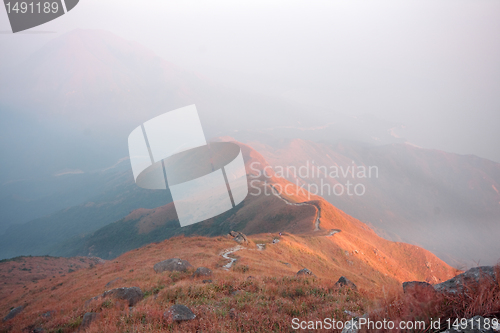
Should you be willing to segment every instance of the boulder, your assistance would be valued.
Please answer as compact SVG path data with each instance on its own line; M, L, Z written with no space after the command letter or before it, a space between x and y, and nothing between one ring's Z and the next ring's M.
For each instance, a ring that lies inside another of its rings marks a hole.
M81 329L85 329L90 326L91 323L100 317L100 314L98 313L92 312L88 312L84 314L80 327L80 331Z
M193 272L193 277L208 277L212 276L212 271L209 269L205 267L198 267L194 273Z
M203 283L212 283L212 280L210 279L206 279L201 282Z
M314 274L309 269L305 268L300 270L295 274L298 276L314 276Z
M159 262L154 265L154 269L156 273L160 273L166 271L179 271L183 272L188 270L188 269L193 267L188 261L176 258L172 258Z
M248 243L248 241L247 236L240 232L231 231L229 234L230 236L234 237L234 240L240 244L244 243Z
M164 317L168 318L174 321L182 321L191 320L195 318L196 318L196 316L187 306L179 304L177 304L172 306L169 310L164 313Z
M439 292L446 293L454 294L462 292L464 288L464 286L473 287L481 283L496 283L498 279L495 267L491 266L484 266L480 267L475 267L444 282L436 285L434 285L434 289Z
M144 295L140 288L136 287L126 288L118 288L107 291L101 295L102 298L109 297L122 300L127 301L130 307L136 304L144 298Z
M24 306L18 306L20 307L13 308L3 319L4 322L14 318L15 317L20 313L21 313L24 308Z
M341 276L337 282L336 281L335 286L339 288L346 287L350 288L354 290L357 290L357 286L352 282L350 280L343 276Z
M428 302L435 298L436 292L432 285L429 284L429 283L417 281L412 281L408 282L403 282L403 289L404 293L413 296L417 300L421 302Z

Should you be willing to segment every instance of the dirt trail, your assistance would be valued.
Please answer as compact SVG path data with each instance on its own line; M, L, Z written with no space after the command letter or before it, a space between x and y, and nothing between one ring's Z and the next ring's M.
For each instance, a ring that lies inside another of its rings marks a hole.
M320 230L320 226L321 211L319 207L314 204L308 203L307 202L297 203L292 202L285 198L280 195L279 193L271 183L270 186L274 195L284 201L287 205L302 206L306 205L313 206L316 210L317 214L316 215L315 223L315 227L314 231L318 231Z
M236 246L236 247L226 250L224 250L221 254L221 256L225 259L229 260L231 261L227 264L223 266L224 269L229 270L237 259L229 257L229 255L242 249L244 249L244 247L240 246Z

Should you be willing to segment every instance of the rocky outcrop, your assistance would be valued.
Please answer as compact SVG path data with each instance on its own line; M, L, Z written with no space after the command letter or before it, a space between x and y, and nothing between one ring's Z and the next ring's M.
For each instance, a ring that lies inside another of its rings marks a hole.
M137 287L132 287L130 288L118 288L107 291L101 295L102 298L110 297L116 299L127 301L130 307L134 306L136 304L144 298L144 295L141 289Z
M417 300L421 302L428 302L436 297L436 292L432 285L429 284L429 283L417 281L412 281L408 282L403 282L403 289L404 293L413 296Z
M434 285L434 289L439 292L446 293L454 294L463 292L464 287L473 287L479 284L484 283L496 283L498 279L496 268L491 266L482 266L473 268L442 283Z
M245 243L249 243L248 242L247 236L240 232L230 231L229 234L230 236L234 237L234 239L237 243L241 244Z
M21 313L24 308L24 306L20 306L15 308L14 308L3 318L3 322L7 321L14 318L15 317L20 313Z
M123 288L118 288L110 290L105 292L101 295L92 298L85 303L85 306L89 305L92 301L109 297L120 300L126 301L129 307L132 307L144 298L144 295L141 289L137 287L132 287L128 288L122 287Z
M309 269L305 268L300 270L295 274L298 276L314 276L314 274Z
M198 267L194 273L193 272L193 276L194 278L201 277L208 277L212 276L212 271L209 269L205 267Z
M350 288L354 290L357 290L357 286L352 282L350 280L343 276L341 276L335 284L336 287L340 288L345 287Z
M166 271L179 271L184 272L193 267L188 261L177 258L172 258L159 262L154 265L154 269L156 273L160 273Z
M164 317L168 319L170 319L174 321L182 321L191 320L195 318L196 318L196 316L187 306L179 304L177 304L172 306L169 310L164 313Z

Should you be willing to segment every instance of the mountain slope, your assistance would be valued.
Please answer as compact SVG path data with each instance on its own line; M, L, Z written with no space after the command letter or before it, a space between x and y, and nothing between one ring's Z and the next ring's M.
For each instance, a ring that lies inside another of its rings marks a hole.
M137 325L151 325L156 332L165 328L176 331L192 331L188 323L165 327L163 314L172 304L184 304L192 309L210 331L220 330L222 324L232 325L236 323L239 328L261 327L257 331L268 331L269 327L289 327L291 319L298 316L306 318L323 318L335 316L336 320L349 320L345 310L361 314L375 306L383 290L400 289L400 281L424 279L433 276L437 282L451 277L457 272L425 250L417 249L412 253L414 261L406 260L397 263L402 265L384 273L373 269L362 254L347 254L336 244L335 237L315 237L284 234L278 243L273 244L273 239L278 235L258 234L249 238L249 242L233 254L238 259L230 270L223 269L228 262L222 255L237 245L231 237L177 237L128 252L113 260L98 264L69 273L40 279L35 282L19 281L6 285L0 284L0 314L8 313L10 307L24 305L23 311L14 319L0 325L15 331L21 331L29 326L54 330L75 331L81 323L85 312L98 312L107 319L99 323L99 327L92 325L90 331L123 331L129 324L141 330ZM92 298L111 288L139 286L146 297L130 309L119 300L112 299L86 302ZM181 258L193 264L193 269L183 272L154 273L153 264L169 258ZM359 292L338 289L334 284L341 275L345 276L358 286ZM206 267L214 271L208 283L202 283L202 278L191 278L194 267ZM297 278L296 273L305 266L314 273L315 277ZM419 259L428 260L434 270L431 274L425 265L421 266ZM0 263L0 271L7 264L17 270L19 263ZM20 258L28 266L39 258ZM256 243L265 244L265 250L258 250ZM234 331L233 326L226 326L226 330ZM219 326L212 326L216 321ZM47 317L40 315L50 313Z
M300 186L328 184L331 188L337 184L362 184L367 191L362 195L336 194L325 190L320 194L331 203L351 215L375 227L380 234L389 239L402 241L423 246L453 265L464 264L470 266L478 262L486 264L496 264L500 247L497 236L500 232L500 164L471 155L460 155L434 150L422 149L406 144L398 144L375 147L352 143L342 143L336 144L316 143L299 139L284 141L272 146L253 141L249 143L260 151L276 171L281 167L306 168L310 177L302 177L296 172L285 173L284 177ZM361 178L348 172L345 178L340 170L338 178L331 174L331 167L347 170L358 170L362 167L376 167L372 177ZM321 166L327 166L327 174L320 170Z
M366 225L336 208L322 198L303 191L297 191L297 195L288 195L272 192L271 183L275 187L295 186L283 179L273 177L266 179L260 172L268 165L260 154L247 145L240 144L245 157L248 175L251 185L250 193L244 201L234 209L212 219L183 228L179 228L172 203L152 210L138 209L125 218L107 226L80 240L76 249L66 255L89 255L113 258L122 253L148 243L155 242L177 235L198 235L209 236L222 235L232 230L253 234L287 232L299 239L306 239L309 247L314 245L317 251L323 251L325 260L330 261L333 256L342 258L341 266L346 268L358 261L364 270L368 269L379 274L391 276L403 275L407 278L419 273L419 279L435 282L453 270L429 252L416 246L388 241L380 237ZM319 226L317 222L318 210L320 215ZM68 242L66 249L71 248Z

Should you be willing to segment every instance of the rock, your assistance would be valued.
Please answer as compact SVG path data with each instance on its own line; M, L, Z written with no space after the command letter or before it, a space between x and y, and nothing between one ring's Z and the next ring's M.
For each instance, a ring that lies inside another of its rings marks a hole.
M205 267L198 267L194 273L193 272L193 277L207 277L212 276L212 271L209 269Z
M189 308L184 305L178 304L172 306L169 310L164 313L164 317L170 318L174 321L182 321L191 320L195 318L196 318L196 316Z
M105 288L109 288L115 285L119 282L123 281L123 278L119 277L117 278L116 278L108 282L105 286Z
M4 322L14 318L16 316L20 313L21 313L24 308L24 306L18 306L20 307L13 308L3 319Z
M436 297L436 292L432 285L429 284L429 283L417 281L413 281L409 282L403 282L403 289L404 293L413 296L417 300L421 302L428 302Z
M314 274L309 269L305 268L300 270L295 274L298 276L314 276Z
M231 293L232 296L236 296L242 294L242 291L238 290L236 290L232 292Z
M92 312L88 312L84 314L81 325L80 324L80 329L85 329L90 326L91 323L100 317L100 314L98 313Z
M279 242L280 240L276 238L272 240L274 241L271 243L275 244Z
M48 311L42 314L41 316L44 318L51 318L56 312L55 310L52 310Z
M201 282L203 283L212 283L212 280L210 279L206 279Z
M434 285L434 289L439 292L455 294L462 291L464 286L472 286L476 285L481 282L494 283L499 280L497 276L496 277L495 267L489 266L478 267L472 268L462 274L458 275L451 279L439 284Z
M248 241L247 236L240 232L231 231L229 234L230 235L235 238L233 239L240 244L244 243L248 243Z
M343 276L341 276L337 282L336 281L335 286L340 288L345 287L347 287L353 289L353 290L357 290L357 286L352 282L350 280Z
M103 298L108 297L112 297L112 298L124 300L128 302L129 306L133 306L143 299L144 295L140 288L136 287L132 287L130 288L119 288L110 290L103 293L101 297Z
M160 273L166 271L179 271L183 272L188 270L188 269L193 267L188 261L176 258L172 258L155 264L154 269L156 273Z
M487 321L479 315L467 320L467 324L462 327L459 322L457 328L453 327L441 332L442 333L481 333L494 333L500 331L500 327L497 326L496 328L491 326L491 318ZM487 322L490 325L486 325ZM484 328L488 326L488 329Z

